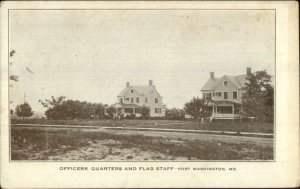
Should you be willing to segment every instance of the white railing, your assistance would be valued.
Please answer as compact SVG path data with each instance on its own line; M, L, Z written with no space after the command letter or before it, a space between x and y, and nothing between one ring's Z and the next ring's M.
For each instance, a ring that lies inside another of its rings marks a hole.
M216 113L215 112L214 117L219 118L230 118L235 117L236 118L241 116L238 114L224 114Z

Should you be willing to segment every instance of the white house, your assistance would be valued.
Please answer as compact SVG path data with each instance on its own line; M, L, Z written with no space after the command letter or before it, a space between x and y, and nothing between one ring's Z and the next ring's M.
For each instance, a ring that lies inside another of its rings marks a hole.
M149 80L149 85L143 86L131 86L129 82L126 82L126 87L121 91L117 97L119 102L115 104L116 109L118 114L134 114L138 115L137 113L138 108L143 107L141 106L146 106L150 108L150 117L161 117L165 116L165 110L166 108L162 101L162 97L159 93L154 85L152 80Z
M225 75L221 77L214 77L214 72L210 72L210 77L203 87L201 89L202 95L203 93L203 98L209 101L208 105L212 107L212 114L210 120L215 119L237 119L241 118L241 113L242 95L244 91L243 88L247 80L247 76L251 74L251 68L246 68L246 74L231 76Z

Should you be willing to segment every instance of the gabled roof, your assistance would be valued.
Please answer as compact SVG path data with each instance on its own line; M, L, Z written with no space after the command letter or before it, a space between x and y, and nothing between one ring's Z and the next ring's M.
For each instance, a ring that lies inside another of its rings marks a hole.
M141 106L134 104L129 104L121 103L117 103L113 105L113 107L122 108L120 107L125 108L140 108Z
M131 90L134 90L134 94L140 96L147 96L154 95L160 97L161 97L161 96L156 89L155 86L151 85L153 86L148 85L150 86L132 86L126 87L120 92L118 96L130 96L131 92Z
M219 84L225 80L227 80L234 84L237 88L241 88L244 87L244 86L247 81L247 75L243 75L231 76L224 75L223 77L217 78L210 78L201 89L201 91L212 90L213 90L219 86Z

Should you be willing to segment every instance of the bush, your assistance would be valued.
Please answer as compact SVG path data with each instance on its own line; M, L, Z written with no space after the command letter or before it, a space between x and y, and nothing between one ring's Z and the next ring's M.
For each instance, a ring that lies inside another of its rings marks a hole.
M136 117L136 115L134 114L128 114L130 115L126 115L125 118L128 119L135 119Z
M146 119L150 117L150 108L146 106L142 106L142 107L137 109L137 113L141 114L141 118Z
M185 111L181 109L173 108L172 109L168 109L166 110L166 114L165 118L169 120L184 120L185 118Z

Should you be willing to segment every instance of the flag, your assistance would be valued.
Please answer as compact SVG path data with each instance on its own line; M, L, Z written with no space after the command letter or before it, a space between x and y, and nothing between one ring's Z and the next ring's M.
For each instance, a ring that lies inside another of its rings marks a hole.
M15 54L15 50L11 50L13 51L10 51L10 57L11 57Z
M11 75L10 78L10 80L18 81L18 76L14 75Z
M34 71L30 70L27 66L26 69L29 73L33 74L33 72Z

